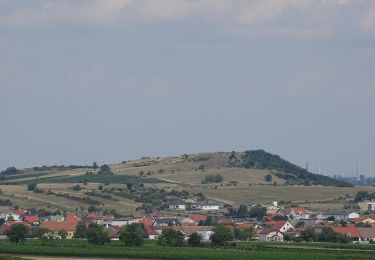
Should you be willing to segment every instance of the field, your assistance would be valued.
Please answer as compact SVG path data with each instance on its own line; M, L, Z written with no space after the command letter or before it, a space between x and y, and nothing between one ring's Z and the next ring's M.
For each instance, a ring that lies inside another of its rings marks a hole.
M127 258L158 259L179 259L183 260L194 259L276 259L301 259L302 254L304 259L310 260L317 259L374 259L375 248L371 246L328 244L285 244L254 242L241 242L237 244L230 244L231 248L221 249L210 248L208 245L204 248L191 248L187 247L175 248L171 248L161 247L150 241L140 248L132 247L133 248L125 247L116 241L108 245L100 246L89 245L86 241L53 241L47 245L42 245L40 241L28 241L24 244L17 245L11 244L5 241L0 241L0 254L35 256L87 257L110 258Z

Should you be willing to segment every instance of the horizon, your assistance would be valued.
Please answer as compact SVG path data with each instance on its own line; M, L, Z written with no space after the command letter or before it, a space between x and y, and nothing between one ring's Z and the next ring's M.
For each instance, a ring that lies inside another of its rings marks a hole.
M356 160L360 159L360 174L375 178L375 167L372 163L375 143L375 122L371 120L375 105L375 47L375 1L335 0L256 1L238 0L231 1L195 0L151 0L61 1L45 0L21 1L5 0L0 2L0 115L1 121L0 144L0 171L9 167L21 168L48 165L91 164L95 161L101 164L118 162L132 158L172 156L205 152L263 149L303 168L308 161L310 172L317 173L319 166L330 175L339 174L350 177L356 169Z

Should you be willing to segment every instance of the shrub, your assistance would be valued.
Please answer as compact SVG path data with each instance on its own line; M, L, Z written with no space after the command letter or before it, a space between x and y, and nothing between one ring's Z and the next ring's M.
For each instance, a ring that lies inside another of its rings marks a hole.
M197 233L193 233L193 235L192 233L188 239L188 245L193 247L197 247L201 246L202 235L201 237L201 235Z
M216 247L223 246L224 246L226 242L231 241L233 240L233 236L231 232L229 230L227 226L223 225L216 225L213 230L213 234L210 236L211 244Z
M180 231L176 231L171 229L164 229L162 232L161 236L159 236L158 243L159 245L171 247L179 247L183 246L184 236Z
M143 244L146 233L142 224L137 223L133 223L129 225L128 225L123 228L121 232L120 239L125 245L126 246L140 246Z

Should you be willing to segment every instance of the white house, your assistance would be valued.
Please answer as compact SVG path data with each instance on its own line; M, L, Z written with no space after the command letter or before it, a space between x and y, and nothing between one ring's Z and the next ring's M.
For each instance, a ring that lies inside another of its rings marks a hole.
M176 199L172 201L169 204L169 208L170 210L185 211L186 209L186 205L185 201L184 201L180 199Z

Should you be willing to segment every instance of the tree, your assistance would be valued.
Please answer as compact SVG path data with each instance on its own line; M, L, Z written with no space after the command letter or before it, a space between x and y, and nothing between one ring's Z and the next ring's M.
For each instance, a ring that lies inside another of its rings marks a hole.
M164 229L159 237L158 241L159 245L171 247L179 247L183 246L184 239L184 235L179 231L176 231L172 229Z
M201 244L202 236L199 234L195 232L196 233L191 234L189 238L188 239L188 245L192 247L197 247L201 246Z
M248 209L246 205L240 205L239 209L238 207L237 216L240 218L246 218L248 215Z
M110 242L107 231L100 225L96 223L91 223L86 232L87 239L90 244L99 245L103 245L104 243L108 243Z
M29 183L27 186L27 190L30 191L34 191L36 189L37 185L36 183Z
M317 235L314 229L310 227L308 228L304 231L301 234L302 241L303 240L307 242L313 242L317 240Z
M53 240L53 236L51 235L49 230L46 228L41 227L37 227L35 231L35 234L38 239L41 240L43 245L45 245L48 241Z
M82 221L80 221L77 226L76 228L76 232L74 234L74 238L82 239L87 237L87 233L86 233L87 231L85 223Z
M28 233L28 228L23 224L16 224L12 225L6 233L5 233L10 241L11 242L17 244L21 241L21 242L25 241L27 233Z
M271 174L267 174L266 176L265 174L264 180L268 182L271 182L272 180L272 175Z
M340 234L335 232L330 228L323 228L318 238L318 241L321 242L325 242L344 243L348 243L350 242L350 238L345 235Z
M93 162L93 168L96 169L98 168L98 166L97 162Z
M126 185L128 190L132 189L133 185L133 183L130 182L126 183Z
M252 228L240 229L236 228L235 230L234 228L234 238L237 240L241 241L245 241L249 240L254 237L255 233L255 230Z
M125 226L122 230L120 235L120 239L125 245L126 246L140 246L143 244L146 233L143 225L138 223L132 223L132 224Z
M103 190L103 185L99 185L98 188L98 190Z
M216 247L223 246L224 246L226 242L233 240L233 238L232 233L231 233L226 225L216 225L213 230L213 234L210 236L211 244Z

